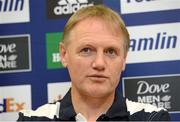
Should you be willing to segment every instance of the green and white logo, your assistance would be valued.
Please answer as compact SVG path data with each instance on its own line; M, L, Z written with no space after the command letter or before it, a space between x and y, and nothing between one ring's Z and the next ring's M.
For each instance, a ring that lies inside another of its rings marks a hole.
M47 65L48 69L63 68L63 66L61 62L61 59L59 53L59 44L62 40L62 34L64 33L60 32L56 32L58 33L47 33L46 36L46 42L47 58Z

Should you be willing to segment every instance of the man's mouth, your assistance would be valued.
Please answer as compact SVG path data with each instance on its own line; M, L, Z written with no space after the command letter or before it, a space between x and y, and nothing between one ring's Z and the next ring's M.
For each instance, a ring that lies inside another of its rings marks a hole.
M93 81L102 82L108 79L108 77L104 75L98 74L91 74L93 75L89 75L88 78L89 78Z

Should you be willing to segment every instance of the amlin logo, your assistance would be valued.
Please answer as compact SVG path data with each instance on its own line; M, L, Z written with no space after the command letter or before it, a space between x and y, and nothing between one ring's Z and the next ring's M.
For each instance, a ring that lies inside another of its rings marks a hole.
M169 61L176 60L180 60L180 52L179 54L180 46L180 42L178 41L180 38L179 32L180 24L180 23L171 23L169 24L162 24L150 25L138 26L134 26L128 27L128 28L130 35L130 46L128 54L127 63L137 63L150 62ZM148 31L143 31L146 30Z
M9 23L15 23L24 22L28 22L30 21L29 12L29 0L0 0L0 24Z
M48 17L51 18L56 18L62 16L66 16L70 15L74 13L79 9L83 7L92 6L96 4L101 4L102 2L102 0L48 0L47 9L48 7Z
M46 36L46 46L47 52L46 50L47 58L47 65L48 69L61 68L64 66L62 65L59 53L59 44L62 40L62 34L64 33L60 32L56 32L58 33L47 33Z

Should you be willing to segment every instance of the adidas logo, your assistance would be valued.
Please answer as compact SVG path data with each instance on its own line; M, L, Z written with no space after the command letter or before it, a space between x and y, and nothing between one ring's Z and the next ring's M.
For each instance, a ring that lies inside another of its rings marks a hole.
M82 4L87 3L88 3L88 0L77 0L79 1L75 0L61 0L57 3L60 5L74 4L82 3L80 4L84 3Z
M95 4L93 2L89 3L88 0L59 0L58 4L59 5L54 8L54 12L56 15L60 15L64 14L67 15L65 14L70 14L74 13L78 10L83 7L92 6Z

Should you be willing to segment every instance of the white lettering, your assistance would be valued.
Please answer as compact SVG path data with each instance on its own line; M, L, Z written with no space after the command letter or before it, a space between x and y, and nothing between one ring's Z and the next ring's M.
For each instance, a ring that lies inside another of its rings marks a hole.
M60 62L61 61L59 53L54 53L53 52L52 57L53 62Z
M6 55L2 56L4 55L0 55L0 68L4 69L9 68L16 68L17 66L16 61L15 61L17 57L17 55L10 55L9 57Z
M0 55L0 62L4 61L5 63L7 60L7 56L5 54L4 56Z
M93 3L87 4L82 4L79 3L75 4L67 4L62 6L61 4L61 6L57 6L54 8L54 12L56 15L69 14L75 13L76 11L83 7L91 6L95 5Z
M151 93L149 94L164 92L162 93L166 93L170 91L168 90L170 86L168 83L164 84L159 84L161 85L155 84L150 85L145 81L140 81L137 83L139 86L137 92L137 94L142 94Z
M138 102L147 103L160 102L160 96L158 95L159 96L154 96L148 95L150 96L138 96Z
M0 44L0 53L5 53L10 52L8 53L13 53L17 50L14 49L16 48L16 44L14 43L10 44L7 45L5 44Z
M11 68L16 68L17 66L16 65L16 61L9 61L11 62L8 61L6 62L2 63L4 62L0 62L0 68L4 69Z
M157 103L153 103L151 104L160 108L171 109L171 102L159 102Z

